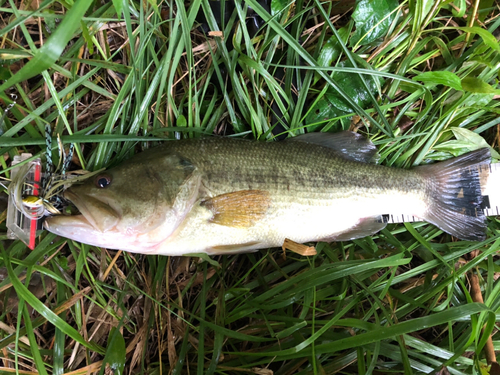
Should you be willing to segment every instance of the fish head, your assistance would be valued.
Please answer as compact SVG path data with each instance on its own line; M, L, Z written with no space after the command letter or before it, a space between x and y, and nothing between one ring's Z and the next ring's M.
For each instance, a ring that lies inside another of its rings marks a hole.
M87 244L130 251L146 251L169 237L182 222L197 198L200 182L196 169L190 162L175 155L162 155L158 157L157 153L145 153L146 155L140 154L120 166L105 171L79 184L74 184L64 192L64 198L70 201L79 211L78 215L59 215L48 218L44 224L46 229L59 235Z

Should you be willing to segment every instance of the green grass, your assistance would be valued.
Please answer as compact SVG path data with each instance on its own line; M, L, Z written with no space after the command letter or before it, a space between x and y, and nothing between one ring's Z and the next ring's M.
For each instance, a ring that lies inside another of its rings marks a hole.
M497 83L500 70L498 4L491 2L375 2L379 15L368 15L359 9L345 13L346 4L333 2L272 0L272 15L257 1L238 2L223 26L218 23L208 1L117 1L109 2L0 0L0 104L4 109L17 96L15 105L7 114L0 141L2 175L8 176L11 158L23 151L44 157L44 128L49 123L54 135L76 146L75 164L93 170L115 164L166 139L194 138L212 134L272 141L278 133L297 135L306 131L355 130L371 138L380 150L382 164L401 168L449 158L486 144L498 148L500 126ZM373 237L352 241L317 245L318 255L306 258L274 248L251 254L214 257L211 263L199 259L136 255L87 246L42 233L33 252L19 241L6 240L5 213L0 215L0 373L81 374L110 372L129 374L410 374L427 373L480 374L486 367L485 342L491 336L494 348L500 350L496 321L500 308L499 219L489 217L487 240L480 243L458 241L431 225L420 223L391 225ZM473 275L477 275L485 303L474 302L470 284ZM195 16L204 13L208 30L223 32L223 38L204 35ZM257 15L263 21L256 35L244 21ZM283 113L281 121L272 120L276 107ZM377 17L379 21L369 25L361 22Z

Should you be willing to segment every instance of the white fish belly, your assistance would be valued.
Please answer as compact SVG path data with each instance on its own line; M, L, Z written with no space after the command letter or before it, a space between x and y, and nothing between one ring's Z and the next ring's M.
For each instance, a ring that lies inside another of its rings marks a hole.
M389 192L384 194L333 199L300 199L292 200L288 198L274 197L272 205L265 217L246 228L238 228L211 223L212 212L201 206L196 205L178 230L170 237L156 248L153 253L168 255L183 255L191 253L226 254L244 252L269 247L281 247L286 238L299 243L327 240L340 234L348 232L359 223L361 219L399 211L404 207L406 212L416 216L422 216L425 211L425 206L422 197Z

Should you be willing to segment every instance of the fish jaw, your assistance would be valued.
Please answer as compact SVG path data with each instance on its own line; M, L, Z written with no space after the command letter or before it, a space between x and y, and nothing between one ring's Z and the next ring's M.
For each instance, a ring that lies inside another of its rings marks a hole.
M64 197L72 202L81 213L77 215L58 215L47 218L44 222L44 228L53 233L76 241L85 243L94 246L98 246L113 249L122 249L131 251L138 250L135 244L137 232L129 231L125 233L120 232L117 225L120 219L119 206L100 200L88 195L75 193L71 188L64 193Z
M120 217L120 213L116 206L118 205L112 205L108 202L105 202L88 195L75 194L69 189L64 193L64 197L73 203L83 216L84 221L92 226L92 227L100 232L107 232L114 229L119 221Z
M64 216L60 215L47 218L44 222L44 228L55 234L74 240L97 246L105 246L109 245L109 237L111 233L104 233L95 228L84 215Z
M132 233L127 234L116 231L112 231L102 232L97 229L86 219L84 215L77 215L67 216L60 215L47 218L43 224L45 229L57 235L79 242L93 246L104 247L108 249L122 250L131 252L147 254L152 253L156 253L157 243L152 243L142 236Z

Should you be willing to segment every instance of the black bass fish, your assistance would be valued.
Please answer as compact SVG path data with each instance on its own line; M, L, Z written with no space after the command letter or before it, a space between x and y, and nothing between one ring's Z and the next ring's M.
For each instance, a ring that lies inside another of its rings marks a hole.
M280 142L259 142L229 138L171 141L136 155L124 163L65 191L65 195L80 211L79 215L49 217L45 222L46 230L86 244L147 254L184 255L193 253L224 254L252 251L263 248L282 246L285 239L300 243L315 241L339 241L355 239L373 234L385 227L380 215L406 213L433 224L449 234L464 240L481 240L485 238L486 219L480 207L482 200L478 166L491 163L489 148L481 149L447 161L406 170L376 165L377 149L370 141L354 132L336 133L311 133Z

